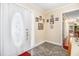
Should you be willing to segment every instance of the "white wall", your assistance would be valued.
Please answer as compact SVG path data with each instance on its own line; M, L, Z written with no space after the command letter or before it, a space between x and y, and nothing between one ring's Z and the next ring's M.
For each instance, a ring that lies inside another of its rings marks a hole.
M54 15L54 17L59 17L59 21L55 21L54 28L52 29L50 29L50 25L48 24L46 24L46 34L47 32L45 39L49 42L54 43L60 45L62 45L62 30L63 32L62 27L63 22L62 15L62 14L67 12L79 9L79 4L70 4L56 9L49 10L47 13L47 18L51 17L50 16L50 15Z

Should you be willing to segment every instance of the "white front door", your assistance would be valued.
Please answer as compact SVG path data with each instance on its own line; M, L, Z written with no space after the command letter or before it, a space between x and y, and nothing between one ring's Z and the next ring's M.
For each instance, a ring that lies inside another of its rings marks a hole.
M2 50L1 55L17 55L23 52L24 51L25 51L31 48L31 37L32 31L31 33L32 27L32 15L30 11L24 8L19 6L20 5L14 4L4 4L6 3L2 4L1 5L2 10L1 8L2 12L1 10L2 14L2 19L1 17L2 23L1 25L3 27L1 28L2 32L1 35L2 33L2 40L1 38L2 41L1 52Z

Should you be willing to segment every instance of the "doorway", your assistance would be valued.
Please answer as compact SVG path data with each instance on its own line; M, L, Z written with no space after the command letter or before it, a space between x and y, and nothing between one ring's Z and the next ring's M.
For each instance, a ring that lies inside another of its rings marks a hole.
M71 34L72 35L75 36L76 34L79 38L79 10L74 10L76 11L72 11L64 13L63 14L63 47L68 50L69 48L69 43L70 39L69 39Z

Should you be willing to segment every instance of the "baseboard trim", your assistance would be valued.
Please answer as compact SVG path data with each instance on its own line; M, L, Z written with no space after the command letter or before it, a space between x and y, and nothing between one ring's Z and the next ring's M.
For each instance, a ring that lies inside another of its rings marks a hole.
M42 44L46 41L43 41L30 48L25 51L27 51L32 49L40 45L41 44Z
M31 48L31 49L36 47L39 46L39 45L44 43L46 41L43 41L39 43L32 47Z
M49 42L49 43L57 45L62 46L61 44L55 42L47 41L45 42Z

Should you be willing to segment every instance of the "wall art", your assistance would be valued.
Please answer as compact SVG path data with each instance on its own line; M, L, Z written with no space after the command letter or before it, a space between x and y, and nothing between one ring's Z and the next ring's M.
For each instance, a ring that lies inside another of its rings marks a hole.
M37 16L35 19L36 22L39 22L39 18Z
M48 18L46 22L47 22L48 24L49 20Z
M59 21L59 18L57 17L56 16L55 21Z
M42 24L44 23L38 23L38 30L43 30L44 25Z
M54 17L55 16L51 15L50 22L50 24L54 24Z

